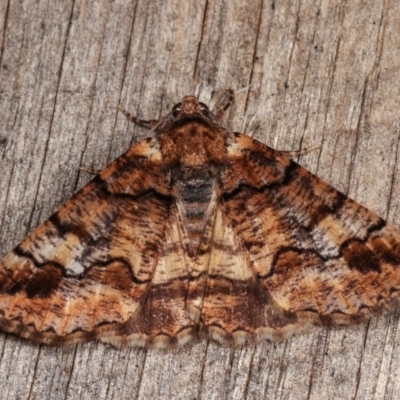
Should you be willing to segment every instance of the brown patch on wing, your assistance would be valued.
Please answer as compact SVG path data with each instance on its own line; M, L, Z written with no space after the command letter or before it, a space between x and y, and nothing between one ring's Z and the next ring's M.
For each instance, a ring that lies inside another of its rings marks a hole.
M58 288L63 277L60 268L50 264L43 267L33 276L30 272L30 267L29 262L23 263L25 268L21 268L12 280L2 275L0 279L0 292L9 295L13 295L21 291L26 293L27 298L45 298L51 296Z
M342 256L348 265L349 268L357 270L362 273L367 273L371 271L381 272L380 262L379 257L375 255L374 251L367 245L360 240L350 240L343 245L341 250Z

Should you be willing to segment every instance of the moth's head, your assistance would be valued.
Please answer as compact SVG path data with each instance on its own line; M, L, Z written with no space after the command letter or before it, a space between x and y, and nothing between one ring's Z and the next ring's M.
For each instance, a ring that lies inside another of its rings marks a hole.
M155 133L158 134L172 130L186 125L187 124L194 124L199 123L205 126L212 127L226 127L219 118L210 111L207 105L201 102L193 95L183 97L181 102L174 105L170 113L169 113L157 123L154 129Z
M182 101L174 106L172 110L172 118L177 119L188 117L204 117L209 120L212 116L212 115L207 105L203 103L198 101L198 99L194 96L184 96Z

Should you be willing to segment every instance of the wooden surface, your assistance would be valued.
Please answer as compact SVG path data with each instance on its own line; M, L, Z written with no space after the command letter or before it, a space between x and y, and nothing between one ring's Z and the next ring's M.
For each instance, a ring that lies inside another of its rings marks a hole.
M9 251L34 227L45 219L91 178L78 167L100 169L148 133L128 122L116 109L120 103L139 117L156 118L165 113L184 95L195 94L208 104L215 89L228 85L236 90L247 88L236 95L236 103L227 116L229 124L235 131L244 131L275 148L289 150L319 145L321 149L298 159L301 164L383 217L400 226L399 138L400 134L400 1L289 1L255 0L207 1L85 0L81 1L1 0L0 5L0 167L0 256ZM399 314L371 320L369 324L348 328L319 328L280 344L265 343L233 350L203 341L175 351L119 350L95 343L62 349L37 346L15 337L0 334L0 391L2 399L382 399L398 399L400 395L400 349Z

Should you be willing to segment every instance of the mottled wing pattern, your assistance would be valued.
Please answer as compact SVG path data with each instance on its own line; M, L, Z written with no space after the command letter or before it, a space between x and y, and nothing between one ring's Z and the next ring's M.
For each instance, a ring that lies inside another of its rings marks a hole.
M277 331L283 327L287 328L297 322L295 317L278 306L258 278L250 261L244 245L231 223L231 215L225 215L223 203L217 210L211 244L209 265L201 311L201 334L208 336L222 343L239 345L249 341L253 341L260 337L277 338Z
M36 229L16 248L3 259L0 265L0 328L6 331L16 333L32 340L52 344L62 344L99 338L117 344L146 344L160 334L160 341L168 340L168 335L174 336L189 330L190 321L181 316L183 311L175 312L173 307L169 307L167 315L171 320L164 319L162 329L152 323L151 312L167 289L174 293L173 302L180 303L179 309L184 311L184 279L173 281L176 272L176 258L183 257L178 245L179 239L171 199L168 195L168 176L162 170L162 159L157 139L144 141L134 146L75 195L56 213ZM168 282L163 282L162 274L168 272ZM157 310L162 314L166 307ZM171 255L171 246L176 251Z
M156 123L138 120L124 112L132 121L153 126L157 137L140 142L106 168L0 262L0 329L40 342L59 345L96 339L116 345L137 345L149 347L169 347L182 344L199 333L225 343L240 344L263 337L279 340L315 324L346 324L363 321L380 311L390 310L399 303L400 277L400 231L330 186L282 154L245 135L229 132L208 109L193 96L185 96L164 119Z
M141 302L140 312L126 323L117 325L107 334L101 333L99 340L118 346L140 346L156 348L176 347L189 341L196 332L196 322L189 318L186 308L187 287L189 279L187 254L182 242L183 232L176 207L172 204L169 219L165 227L165 240L159 257L154 264L154 272L151 282L148 286L147 292Z
M287 336L311 323L346 324L365 320L379 311L389 309L398 304L400 285L400 232L373 213L355 202L280 153L245 135L231 134L228 145L229 166L223 171L221 198L216 221L214 248L202 314L203 328L218 340L240 342L256 334L276 339Z

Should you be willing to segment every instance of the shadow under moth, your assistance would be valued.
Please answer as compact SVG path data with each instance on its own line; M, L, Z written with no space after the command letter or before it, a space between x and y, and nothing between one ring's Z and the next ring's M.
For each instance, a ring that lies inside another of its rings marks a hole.
M154 136L136 144L102 171L47 220L33 231L0 262L0 328L39 343L61 345L97 340L119 346L172 347L181 345L196 337L208 337L224 344L238 345L262 339L280 340L316 324L350 324L365 321L375 314L391 310L399 304L400 276L400 231L297 164L287 156L243 134L232 132L221 121L223 110L214 114L194 96L187 96L161 121L141 121L122 111L130 120L153 129Z

